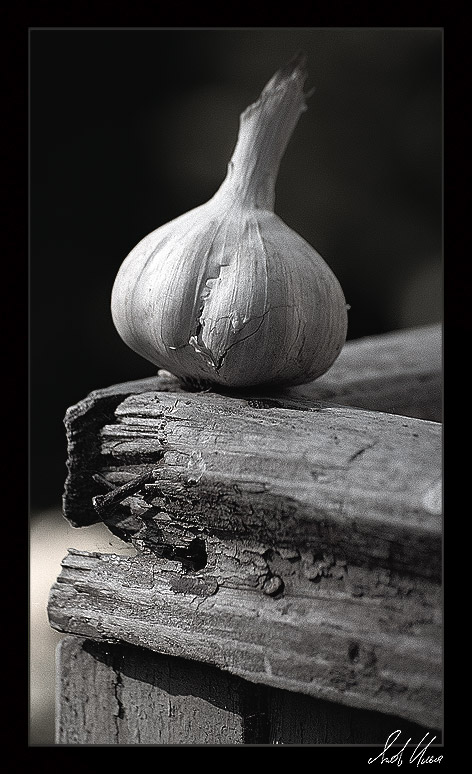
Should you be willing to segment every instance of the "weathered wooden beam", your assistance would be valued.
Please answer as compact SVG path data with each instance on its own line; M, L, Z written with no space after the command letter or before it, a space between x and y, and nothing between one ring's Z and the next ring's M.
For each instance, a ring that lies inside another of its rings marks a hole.
M211 664L247 680L347 705L394 714L437 729L441 724L441 642L440 587L425 580L374 569L362 569L335 557L316 558L313 553L278 550L252 543L223 542L214 538L207 541L207 565L198 571L184 570L177 560L158 559L152 552L132 558L73 551L63 560L62 572L50 593L49 619L55 629L95 639L122 641L160 653Z
M426 413L439 420L441 401L441 362L440 329L437 325L349 342L328 374L312 383L274 394L269 392L227 395L228 402L239 397L240 405L259 406L315 410L341 403L345 406L366 407L372 412L384 411L398 415L424 417ZM115 422L115 410L126 397L149 393L164 392L180 393L190 398L192 394L182 390L177 380L165 371L158 376L97 390L68 410L65 419L68 447L68 474L64 497L64 510L66 517L75 526L83 526L97 522L98 517L91 503L91 495L104 493L93 479L103 463L100 435L103 426ZM152 462L158 460L162 445L150 443L141 450L141 461ZM199 410L205 404L205 394L199 394L199 402L193 405Z
M345 345L338 359L326 374L313 382L287 390L287 395L317 400L331 400L340 404L435 421L442 421L442 332L439 323L348 341Z
M239 678L204 664L196 664L119 644L110 644L68 637L59 644L57 652L58 684L58 703L56 719L56 743L67 745L92 745L107 744L130 745L216 745L255 744L267 739L267 714L262 692Z
M404 741L410 737L418 743L428 731L433 736L432 730L390 715L361 710L290 692L252 684L210 666L117 643L106 643L68 636L59 644L57 652L58 682L57 745L237 745L284 745L383 744L394 729L401 728Z
M253 536L277 545L307 545L318 550L340 552L354 563L368 562L438 578L440 573L441 503L441 424L363 410L312 404L308 410L270 403L209 393L154 392L129 395L82 438L79 448L71 450L72 458L65 502L65 516L78 525L101 519L121 537L159 544L167 543L165 519L181 531L185 544L189 527L238 536ZM107 486L131 486L144 475L147 481L131 498L125 488L122 507L118 503L105 515L102 500Z

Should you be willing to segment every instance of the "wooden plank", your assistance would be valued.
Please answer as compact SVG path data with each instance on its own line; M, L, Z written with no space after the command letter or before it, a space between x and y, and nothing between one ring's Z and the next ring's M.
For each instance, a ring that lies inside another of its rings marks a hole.
M180 561L158 558L150 552L133 558L73 551L64 559L61 575L51 590L48 610L51 624L56 630L101 640L119 640L160 653L211 664L246 680L359 708L380 711L436 728L441 726L441 595L439 585L427 580L374 569L361 568L327 555L322 562L309 551L299 553L272 549L263 544L225 541L213 537L206 541L207 565L198 571L182 567Z
M369 563L439 578L441 570L441 483L442 463L441 424L357 409L311 405L309 410L265 403L212 393L147 392L128 396L83 439L71 465L64 505L66 517L74 524L85 524L100 518L123 539L167 543L175 541L175 537L167 539L162 513L173 528L180 528L184 542L191 529L243 536L253 535L275 545L307 545L315 549L340 553L354 563ZM143 480L141 490L117 503L106 513L92 497L106 495L107 487L130 485Z
M421 740L425 733L432 730L390 715L361 710L281 690L257 686L207 665L164 656L122 644L100 642L67 636L57 648L58 692L56 723L56 743L60 745L200 745L271 744L280 745L383 744L394 729L401 728L403 737Z
M348 341L345 345L338 359L327 373L315 381L287 390L286 395L314 400L331 400L340 404L435 421L442 421L442 331L439 323Z
M279 406L311 408L328 404L338 404L433 420L441 419L441 330L438 324L348 342L329 372L314 382L274 394L266 391L245 393L246 400L266 405L273 401ZM96 493L96 486L93 477L100 454L98 433L105 424L114 420L114 411L126 396L144 393L166 392L190 394L182 389L177 379L162 370L156 377L116 385L93 392L78 404L69 408L65 418L68 446L68 474L64 498L65 515L74 526L84 526L97 522L97 515L91 507L90 492ZM149 448L147 460L156 459L156 451Z
M398 728L402 731L401 737L405 742L409 737L417 743L429 732L428 740L435 736L434 744L440 744L442 731L425 727L388 714L350 708L341 705L286 691L270 689L268 693L268 710L269 744L282 745L369 745L380 744L382 749L389 736Z
M58 678L58 702L56 720L56 743L60 745L132 745L212 745L255 744L267 740L267 720L263 691L238 678L203 664L197 664L144 651L120 644L103 643L68 637L59 644L57 654Z

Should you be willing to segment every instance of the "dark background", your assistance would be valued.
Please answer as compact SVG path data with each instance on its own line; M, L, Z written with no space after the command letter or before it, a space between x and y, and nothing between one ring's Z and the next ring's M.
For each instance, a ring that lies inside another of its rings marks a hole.
M309 76L305 88L315 87L282 160L276 192L276 213L318 250L337 275L350 306L348 339L442 320L442 31L438 29L155 29L140 30L38 29L30 30L30 500L33 511L60 503L65 475L66 444L62 421L66 409L95 388L155 374L155 367L129 350L116 334L110 315L110 290L121 262L140 239L155 228L210 198L222 182L236 140L240 112L255 100L271 75L300 49L307 53Z

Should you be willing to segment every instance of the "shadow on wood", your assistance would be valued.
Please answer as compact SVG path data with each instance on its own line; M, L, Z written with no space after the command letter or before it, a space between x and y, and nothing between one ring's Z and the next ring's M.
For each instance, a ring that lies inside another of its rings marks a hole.
M281 690L252 685L241 679L207 665L164 656L131 646L103 643L67 636L58 647L60 690L57 724L57 744L70 745L137 744L146 745L333 745L384 744L389 735L398 728L405 740L409 737L417 743L428 733L437 735L436 745L440 740L440 733L390 715L355 709Z

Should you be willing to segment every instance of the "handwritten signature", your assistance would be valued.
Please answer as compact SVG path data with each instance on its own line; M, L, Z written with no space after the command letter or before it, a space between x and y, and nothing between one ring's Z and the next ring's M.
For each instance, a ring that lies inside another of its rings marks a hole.
M400 766L403 762L403 756L405 749L411 742L411 736L399 751L393 754L389 754L388 758L386 754L389 749L396 741L401 734L401 730L397 730L391 733L386 741L384 748L375 758L368 758L369 765L379 760L381 764L386 763L394 763ZM431 732L427 732L423 738L416 746L410 757L408 762L418 765L429 763L441 763L443 756L441 755L435 756L427 752L429 747L436 738L434 735L428 742L423 744Z

